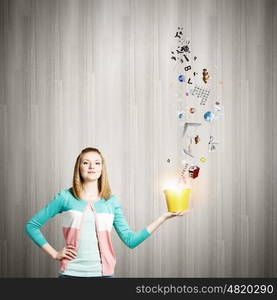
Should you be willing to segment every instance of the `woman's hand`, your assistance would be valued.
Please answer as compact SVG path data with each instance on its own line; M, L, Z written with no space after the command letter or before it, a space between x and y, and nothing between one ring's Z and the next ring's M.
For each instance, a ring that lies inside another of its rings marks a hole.
M64 258L66 258L70 260L74 259L76 257L77 253L74 246L70 246L70 245L68 246L63 248L62 250L58 251L54 257L55 260L60 260Z
M165 220L178 216L182 216L187 213L191 211L187 210L183 210L185 211L171 212L167 212L162 215L162 216Z

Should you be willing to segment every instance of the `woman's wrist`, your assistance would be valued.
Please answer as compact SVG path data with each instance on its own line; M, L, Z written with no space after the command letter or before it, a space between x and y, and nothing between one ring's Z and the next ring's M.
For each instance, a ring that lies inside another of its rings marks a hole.
M162 215L160 216L152 223L147 227L147 229L150 234L154 232L165 220L165 217Z
M43 245L42 248L48 255L54 259L56 259L57 255L58 252L49 244L47 243Z
M51 254L52 258L52 259L56 260L57 258L58 251L54 250L56 251Z

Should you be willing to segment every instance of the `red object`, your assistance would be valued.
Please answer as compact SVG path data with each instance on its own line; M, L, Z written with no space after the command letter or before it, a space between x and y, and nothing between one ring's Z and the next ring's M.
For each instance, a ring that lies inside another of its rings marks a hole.
M193 166L189 168L189 173L190 177L194 178L193 179L197 177L198 177L198 176L200 169L198 166Z

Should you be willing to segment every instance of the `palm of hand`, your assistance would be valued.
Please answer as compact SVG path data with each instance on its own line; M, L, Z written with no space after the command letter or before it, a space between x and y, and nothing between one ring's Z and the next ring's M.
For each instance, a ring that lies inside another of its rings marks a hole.
M187 213L191 211L187 210L183 210L185 211L171 212L167 212L163 214L164 218L167 219L178 216L182 216Z

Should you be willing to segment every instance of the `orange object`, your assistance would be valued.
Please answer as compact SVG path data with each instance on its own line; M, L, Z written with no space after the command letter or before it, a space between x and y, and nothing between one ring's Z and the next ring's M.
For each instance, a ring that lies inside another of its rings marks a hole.
M206 85L207 83L207 82L210 76L209 75L207 69L203 69L203 74L202 72L203 77L204 78L202 78Z
M189 110L190 113L194 113L196 111L195 108L191 107Z

